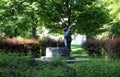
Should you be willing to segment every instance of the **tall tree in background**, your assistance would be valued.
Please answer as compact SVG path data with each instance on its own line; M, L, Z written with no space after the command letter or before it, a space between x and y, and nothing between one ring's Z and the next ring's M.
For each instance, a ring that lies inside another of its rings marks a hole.
M40 24L39 18L40 20L40 18L37 12L38 12L38 8L37 5L38 7L37 1L28 0L30 1L22 0L2 0L1 3L2 5L0 6L1 10L0 11L2 11L1 16L1 21L2 19L1 23L2 23L0 27L1 31L6 32L4 33L10 37L21 36L25 37L28 36L30 37L30 33L31 31L31 35L34 39L35 38L37 37L36 31L36 27Z
M50 22L46 22L46 27L50 28L51 30L56 32L58 31L62 31L62 28L66 26L65 25L69 26L70 25L74 25L74 32L75 32L88 35L89 36L93 36L102 32L104 31L100 29L103 25L109 22L109 14L108 10L97 1L95 0L44 0L43 4L42 1L43 0L40 0L41 13L40 13L43 18L48 19L46 20ZM67 20L67 21L65 20L66 18ZM62 24L59 23L62 22ZM47 24L48 23L50 24Z
M1 10L3 10L1 14L2 22L1 20L2 23L0 27L1 31L5 32L7 36L11 37L18 36L22 31L27 30L26 22L27 18L25 17L27 17L24 13L24 5L21 4L24 2L20 1L12 0L13 1L9 0L4 1L6 0L4 0L0 1L4 4L2 5L1 6Z
M113 38L119 36L120 36L120 6L119 6L120 4L120 0L112 0L110 1L111 3L110 2L109 6L111 10L110 13L112 18L111 27L110 33L111 31L110 36Z
M28 20L27 24L30 26L31 26L32 39L33 38L37 38L37 31L36 30L37 26L41 26L40 25L41 20L40 22L39 9L39 5L38 7L39 3L36 1L38 0L34 1L31 0L29 1L24 2L25 7L25 11L24 15L25 13L28 17L27 16Z
M78 33L85 34L89 36L93 36L100 33L104 31L100 29L103 25L109 22L109 14L106 8L104 8L98 0L34 0L1 0L0 11L2 15L1 16L0 30L6 33L6 35L13 37L14 35L16 36L23 35L21 36L28 35L26 34L31 32L32 33L32 37L36 38L37 34L36 33L36 27L41 26L43 26L42 25L51 30L51 32L58 33L62 33L63 28L67 26L73 25L73 31ZM14 13L15 14L11 15L10 10L14 9ZM13 17L13 20L11 20L11 17Z

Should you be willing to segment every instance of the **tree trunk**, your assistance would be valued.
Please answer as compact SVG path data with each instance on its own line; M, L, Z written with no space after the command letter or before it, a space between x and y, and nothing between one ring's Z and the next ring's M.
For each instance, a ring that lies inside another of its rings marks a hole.
M35 39L37 38L36 27L32 27L32 38L36 38Z
M14 31L14 37L18 36L17 35L17 28L15 28Z
M71 8L70 1L68 0L66 1L67 7L68 12L67 10L68 17L68 26L72 25L71 24Z

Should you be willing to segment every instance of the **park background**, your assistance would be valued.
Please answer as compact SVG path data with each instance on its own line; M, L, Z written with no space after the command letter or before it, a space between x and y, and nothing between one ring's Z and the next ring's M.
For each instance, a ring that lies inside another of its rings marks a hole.
M120 32L120 0L0 0L0 76L3 77L120 77L120 61L119 63L120 57L120 36L119 38ZM58 47L57 43L59 43L59 47L64 47L63 38L63 29L68 26L71 26L69 25L73 25L72 38L72 44L71 46L72 50L70 55L74 57L84 58L88 58L91 60L87 61L72 63L63 62L62 63L61 58L57 57L52 60L53 61L47 62L37 61L33 58L40 58L41 56L45 56L45 49L48 47ZM84 36L81 38L82 34Z

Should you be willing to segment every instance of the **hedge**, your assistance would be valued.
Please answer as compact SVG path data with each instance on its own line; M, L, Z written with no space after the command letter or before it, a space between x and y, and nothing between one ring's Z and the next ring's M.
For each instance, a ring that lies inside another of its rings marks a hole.
M83 62L79 62L74 64L69 64L61 61L57 59L58 60L55 60L48 62L37 61L32 58L29 56L18 56L15 54L4 54L0 53L0 76L3 77L120 77L120 62L118 61L114 61L98 60L91 60Z
M60 47L64 47L64 43L63 40L58 40L52 39L48 37L45 37L41 39L26 39L20 38L22 39L14 38L10 38L0 39L0 51L5 51L6 53L10 53L8 52L13 53L21 53L25 55L32 54L33 57L38 57L46 55L45 54L46 48L49 47L55 47L59 46Z
M120 70L120 62L115 61L111 61L99 60L91 60L91 61L76 63L78 64L74 64L74 68L75 68L77 73L77 77L120 77L120 72L119 74Z
M15 55L8 54L10 55L5 55L7 54L3 55L3 54L1 55L0 56L0 77L76 77L76 73L74 69L70 67L66 64L60 61L45 62L37 61L32 58L28 56L18 56L14 54Z

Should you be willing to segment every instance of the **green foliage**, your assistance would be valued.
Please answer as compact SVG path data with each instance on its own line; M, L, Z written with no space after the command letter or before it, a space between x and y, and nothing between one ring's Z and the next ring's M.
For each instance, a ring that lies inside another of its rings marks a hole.
M78 63L79 62L72 64L68 64L64 63L61 61L57 59L58 60L48 61L50 62L45 62L37 61L32 58L29 56L19 56L15 54L10 54L0 53L0 76L3 77L119 77L120 75L119 70L120 72L120 62L116 61L97 60L91 60Z
M112 27L111 28L111 36L115 37L120 36L120 21L113 23Z
M77 73L77 77L119 77L120 75L119 70L120 72L120 65L119 67L120 63L120 62L112 61L98 60L90 60L92 61L82 62L74 64L74 68L75 68Z
M109 22L109 16L107 15L109 15L107 10L105 10L105 8L101 6L102 7L95 5L93 5L88 7L83 11L84 12L80 14L76 24L76 28L78 28L78 32L89 35L89 36L93 36L97 34L99 34L103 32L105 31L100 29L100 28L104 26L102 25Z
M33 72L33 69L35 72L35 69L33 68L36 64L34 61L33 63L32 62L29 57L22 56L18 56L14 54L7 54L9 55L2 53L0 53L0 58L1 56L0 61L0 72L2 77L9 77L7 76L12 77L24 77L22 76L27 77L29 77L27 76L31 77L35 75ZM31 64L29 63L31 63L33 64ZM29 67L29 71L28 69Z
M56 1L46 1L44 2L44 7L41 7L41 12L43 17L50 21L50 22L46 22L47 26L46 27L51 29L52 31L56 32L60 31L61 32L62 28L67 25L68 26L70 22L70 24L74 24L73 28L74 30L72 31L76 32L89 35L92 36L93 36L100 33L104 32L105 31L100 29L103 25L104 24L108 23L110 21L109 16L109 11L103 6L98 2L94 0L76 0L75 4L74 2L70 0L70 1L68 0L68 2L63 0L62 0L58 2ZM64 18L68 18L68 21L65 21ZM60 26L59 22L63 22L62 23ZM69 5L72 7L68 8L68 6ZM61 30L58 30L58 28L61 29ZM39 4L42 5L43 3ZM51 21L53 23L50 23ZM70 15L70 19L69 17ZM54 19L56 20L53 20ZM48 23L50 24L47 24Z
M118 36L119 36L120 31L119 30L120 16L120 5L119 7L120 3L120 0L111 0L110 3L109 8L110 6L110 13L112 20L111 24L110 35L112 38Z
M31 27L36 27L42 23L37 21L40 21L40 18L38 14L39 10L38 12L38 2L36 1L17 1L19 0L8 1L2 0L1 2L0 11L1 13L0 17L2 21L0 21L0 30L6 34L6 36L10 37L17 36L30 37L30 36L32 33L31 29L33 28Z
M108 11L102 4L95 0L56 0L38 0L34 1L30 0L19 0L21 1L15 0L2 0L0 4L0 14L1 12L0 19L3 21L0 21L0 30L6 34L6 36L13 37L13 36L17 36L30 37L31 34L36 34L36 33L35 29L32 33L32 28L36 28L39 26L45 26L45 27L50 29L51 32L56 33L60 33L64 32L62 31L65 26L68 26L74 24L73 31L74 32L76 32L93 36L100 33L104 31L100 29L103 25L109 22L109 15ZM67 21L63 18L67 18L68 19ZM69 6L70 4L70 8Z
M29 57L21 56L17 56L14 54L15 55L11 54L8 54L10 55L0 53L0 73L1 77L76 77L76 75L75 70L67 65L68 64L63 63L60 61L56 63L57 62L45 62L37 61Z

